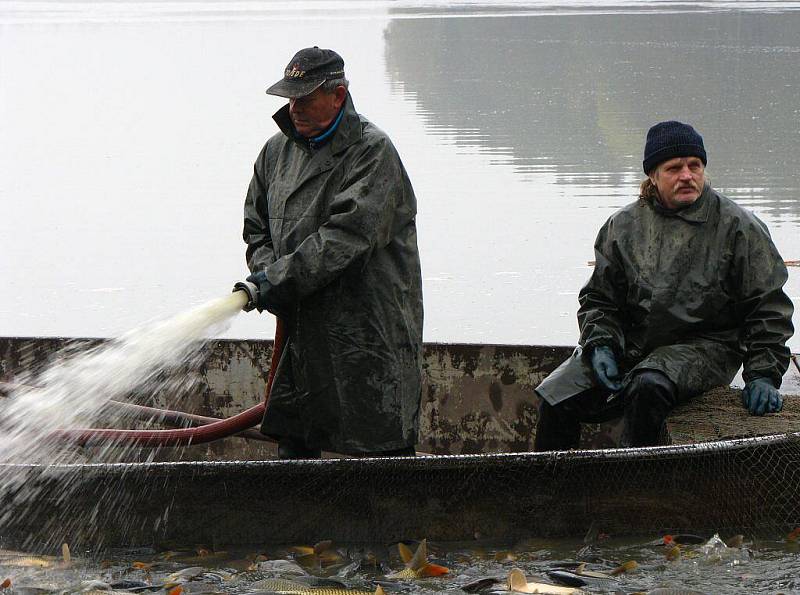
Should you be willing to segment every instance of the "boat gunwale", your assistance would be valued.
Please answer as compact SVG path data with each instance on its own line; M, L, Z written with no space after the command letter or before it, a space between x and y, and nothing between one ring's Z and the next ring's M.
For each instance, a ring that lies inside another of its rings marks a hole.
M689 444L639 447L566 450L562 451L486 453L435 455L429 454L412 457L345 457L341 458L286 460L278 459L259 460L130 462L112 463L63 463L55 464L33 463L0 463L0 468L21 468L33 470L62 471L66 472L83 469L92 470L102 469L121 472L146 469L159 470L210 470L230 468L318 468L371 466L382 467L390 463L394 466L415 467L448 467L447 463L474 463L478 464L526 461L548 463L589 461L593 462L623 460L656 460L673 458L677 455L701 456L800 441L800 431L701 442Z

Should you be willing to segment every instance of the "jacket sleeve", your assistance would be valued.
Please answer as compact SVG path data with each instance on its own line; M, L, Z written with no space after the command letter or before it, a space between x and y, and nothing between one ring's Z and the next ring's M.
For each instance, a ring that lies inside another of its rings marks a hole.
M791 353L786 343L793 333L792 317L794 309L792 301L782 289L788 277L787 269L764 224L753 216L753 220L747 223L738 231L734 252L734 264L735 286L739 288L736 313L742 328L741 337L746 349L743 377L746 382L759 376L771 379L776 387L780 387L782 377L788 368Z
M302 299L326 286L351 266L365 266L374 250L386 247L398 231L413 221L416 214L416 204L409 180L398 155L388 138L380 136L367 144L352 161L337 192L331 198L328 218L317 231L303 240L296 250L277 259L267 270L267 278L271 284L277 301L286 304Z
M275 261L275 257L269 225L267 194L268 184L266 158L268 145L265 145L254 166L254 170L247 193L244 206L244 220L243 239L247 245L246 254L247 263L251 272L265 269Z
M620 260L615 252L615 243L613 239L614 219L609 219L599 232L595 244L595 267L589 280L579 292L578 324L581 332L580 343L586 353L590 353L593 348L600 345L607 345L613 348L617 356L625 352L625 340L623 328L623 314L627 284Z

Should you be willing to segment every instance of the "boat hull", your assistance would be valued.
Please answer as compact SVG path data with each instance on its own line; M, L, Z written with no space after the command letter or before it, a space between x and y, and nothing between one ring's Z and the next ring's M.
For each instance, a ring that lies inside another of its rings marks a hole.
M207 545L211 547L311 543L329 538L340 543L388 543L402 539L424 538L443 541L491 540L510 544L528 537L581 536L593 522L605 533L658 535L663 532L728 533L785 532L800 524L800 434L753 438L698 445L540 453L444 456L385 459L335 459L312 461L187 462L61 466L40 474L41 468L30 467L25 508L3 518L3 544L27 547L53 547L64 541L81 547ZM16 506L6 498L4 511Z

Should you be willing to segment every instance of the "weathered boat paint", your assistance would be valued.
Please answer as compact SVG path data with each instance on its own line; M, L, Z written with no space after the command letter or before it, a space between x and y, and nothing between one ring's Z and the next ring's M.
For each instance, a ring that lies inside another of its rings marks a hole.
M532 450L536 419L537 398L533 388L571 353L572 347L471 344L430 344L425 344L423 367L424 380L420 417L419 451L434 454L459 454L505 452L524 452ZM192 395L179 397L166 393L149 395L141 404L219 418L230 417L257 403L263 396L272 350L272 342L255 340L214 340L205 347L205 358L198 372ZM11 381L23 371L35 372L59 356L65 347L96 346L102 339L0 337L0 381ZM262 459L274 456L275 446L248 440L232 439L179 449L162 449L156 455L156 460L211 460ZM583 445L600 448L615 446L619 437L619 424L610 423L599 426L587 426L583 433ZM787 372L782 390L791 394L800 394L800 371L793 366ZM788 427L783 425L777 431L800 430L800 426ZM151 452L141 451L143 459L153 456ZM695 432L692 436L696 440L703 438ZM709 440L726 436L709 435Z

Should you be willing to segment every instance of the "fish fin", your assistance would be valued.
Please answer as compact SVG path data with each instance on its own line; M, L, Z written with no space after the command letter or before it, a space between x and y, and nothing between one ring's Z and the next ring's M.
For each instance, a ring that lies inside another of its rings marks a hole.
M71 557L70 548L66 542L61 545L61 548L64 567L70 565L71 561Z
M583 574L586 567L586 563L582 562L576 567L574 572L579 575Z
M383 586L378 585L375 590L374 595L386 595L384 589L381 587Z
M440 576L449 573L449 569L446 567L440 565L428 563L421 569L419 575L425 577Z
M178 585L171 588L167 591L167 595L181 595L185 592L182 585Z
M315 554L314 547L304 546L293 546L288 549L293 552L297 554L304 555L310 555Z
M326 540L316 543L313 547L313 554L319 554L331 548L332 544L332 540Z
M398 550L401 558L404 563L407 564L411 561L414 555L410 548L403 543L398 541Z
M0 589L5 589L10 587L12 583L10 578L6 578L1 584L0 582Z
M408 567L415 571L421 571L427 564L427 544L426 539L423 539L418 546L412 558L407 564Z
M524 591L527 587L527 580L523 572L519 568L514 568L509 573L507 581L507 586L510 591Z

